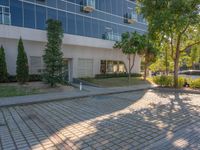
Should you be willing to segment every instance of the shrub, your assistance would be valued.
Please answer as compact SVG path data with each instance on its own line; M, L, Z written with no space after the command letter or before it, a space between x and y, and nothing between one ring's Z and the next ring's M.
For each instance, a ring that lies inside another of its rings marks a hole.
M166 87L172 87L173 85L173 77L171 76L167 76L161 75L163 76L156 76L153 78L153 82L161 86Z
M47 25L47 37L48 41L46 45L46 47L44 51L43 60L45 64L46 68L44 70L43 79L52 86L52 87L56 85L56 83L61 83L63 79L62 73L63 69L63 54L61 50L62 40L63 36L62 23L59 21L50 19L46 21Z
M173 87L174 79L173 81L173 76L169 76L163 75L161 76L157 76L153 77L153 82L157 84L158 85L162 86L163 87ZM178 82L178 87L181 88L183 87L185 82L185 78L181 77L179 77Z
M23 42L21 38L20 39L18 43L18 49L17 64L16 62L17 66L16 72L17 76L17 81L23 84L24 83L28 81L29 73L28 61L26 53L24 49Z
M109 78L113 78L124 77L128 77L128 74L126 73L116 73L112 74L98 74L94 77L98 79ZM141 74L133 73L132 72L131 77L141 77L142 75Z
M31 75L29 75L29 82L38 81L42 81L42 76L41 75L33 74ZM16 75L9 75L8 78L8 80L6 81L11 82L17 82L17 79Z
M189 84L191 88L200 88L200 78L196 79L194 79L189 81Z
M0 82L6 82L7 80L8 75L7 70L6 62L5 58L5 54L3 46L1 46L0 51Z

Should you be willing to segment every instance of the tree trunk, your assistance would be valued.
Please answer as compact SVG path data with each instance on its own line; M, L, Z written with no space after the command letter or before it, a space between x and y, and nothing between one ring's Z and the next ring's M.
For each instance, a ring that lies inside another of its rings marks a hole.
M131 62L130 53L128 56L129 66L128 79L129 83L130 82L131 74Z
M178 88L178 78L179 64L180 50L180 37L179 35L176 48L176 52L174 62L174 87L177 88Z
M146 80L147 74L147 64L145 62L144 71L144 80Z
M168 58L167 49L165 49L166 56L165 59L166 71L166 75L170 74L169 73L169 69Z

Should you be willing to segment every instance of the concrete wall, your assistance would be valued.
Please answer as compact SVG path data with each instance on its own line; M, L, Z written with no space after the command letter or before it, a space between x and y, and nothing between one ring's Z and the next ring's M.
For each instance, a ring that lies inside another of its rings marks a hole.
M112 60L123 61L128 66L127 56L123 54L120 50L112 48L114 43L115 42L98 39L78 36L65 34L64 36L62 49L64 54L64 58L71 58L72 62L72 66L73 70L72 75L74 78L78 77L78 59L81 58L89 59L93 59L93 75L100 73L100 60ZM43 56L43 51L45 47L46 41L46 32L38 30L10 26L0 25L0 44L2 44L5 49L8 72L11 74L15 74L16 70L17 47L18 41L21 35L24 42L24 46L28 57L33 56ZM134 69L133 67L133 72L140 73L140 58L141 57L137 56Z

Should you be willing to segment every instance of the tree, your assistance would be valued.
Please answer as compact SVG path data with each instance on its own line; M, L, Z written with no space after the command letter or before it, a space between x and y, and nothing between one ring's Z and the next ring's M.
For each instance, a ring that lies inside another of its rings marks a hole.
M51 85L51 87L55 86L57 84L55 83L60 83L62 80L63 59L63 54L61 50L62 41L63 35L62 25L60 21L50 19L46 21L47 25L47 37L48 41L46 45L45 52L45 53L43 56L43 58L45 65L46 68L44 70L43 77L45 81Z
M141 40L140 42L140 38L141 39L139 34L137 32L131 33L130 33L127 32L122 34L122 40L118 42L115 43L114 48L118 48L121 49L124 54L127 55L128 63L129 61L128 70L128 78L130 82L131 73L135 63L135 59L137 54L140 54L140 48L139 48Z
M158 49L155 48L155 47L148 37L149 36L143 35L141 38L143 39L140 39L144 42L140 44L142 44L141 46L143 50L142 53L143 53L144 61L144 80L146 80L147 75L147 71L149 67L152 63L156 61L156 58L158 54Z
M5 54L3 46L1 46L0 51L0 82L4 82L7 81L8 77L7 69L5 57Z
M22 38L20 38L18 44L18 50L17 63L16 61L17 67L16 71L17 77L17 81L22 84L23 84L28 81L29 77L29 70L28 61L26 53L24 49L24 47L23 43Z
M148 22L149 35L154 39L158 40L157 38L161 37L167 40L170 47L170 54L174 62L174 86L178 88L178 75L179 67L180 55L189 48L195 45L200 44L200 12L199 8L200 0L137 0L141 5L140 11Z
M200 45L199 47L197 46L193 46L190 51L190 55L189 53L190 58L191 68L194 69L195 69L195 64L196 64L200 63Z

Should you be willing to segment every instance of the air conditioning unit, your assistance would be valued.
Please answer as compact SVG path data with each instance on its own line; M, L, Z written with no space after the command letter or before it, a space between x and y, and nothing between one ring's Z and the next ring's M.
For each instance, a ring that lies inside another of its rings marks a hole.
M88 13L94 11L95 7L95 0L83 0L83 11L88 12Z

